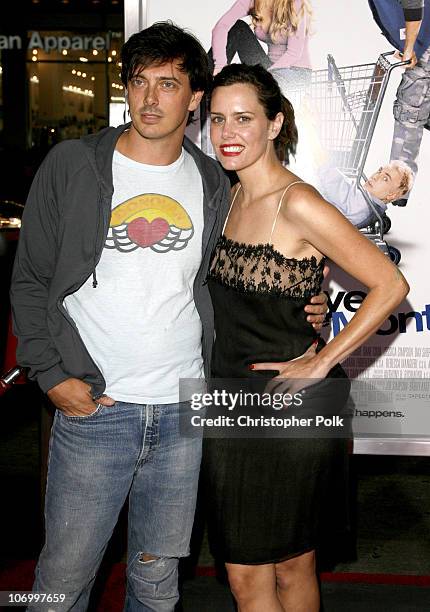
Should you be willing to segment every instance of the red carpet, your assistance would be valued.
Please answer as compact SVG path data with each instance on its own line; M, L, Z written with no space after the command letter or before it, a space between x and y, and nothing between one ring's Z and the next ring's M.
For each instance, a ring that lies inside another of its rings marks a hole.
M421 586L426 587L430 586L430 576L385 574L351 573L324 573L320 576L323 582L332 582L378 584L408 586ZM0 569L0 590L7 591L23 591L31 589L35 564L33 560L18 560L5 563ZM117 564L113 565L108 575L98 608L99 612L118 612L122 610L125 593L125 564ZM208 566L196 568L196 576L215 576L215 568Z

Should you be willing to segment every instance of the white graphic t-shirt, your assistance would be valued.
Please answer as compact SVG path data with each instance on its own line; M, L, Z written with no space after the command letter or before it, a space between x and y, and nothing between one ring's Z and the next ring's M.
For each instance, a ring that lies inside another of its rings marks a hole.
M178 401L180 378L202 378L201 322L193 300L193 283L201 262L203 221L203 188L200 174L191 155L182 149L181 157L169 166L153 166L139 163L115 151L113 159L114 192L110 226L104 249L96 270L98 285L94 288L91 276L78 291L64 299L64 305L76 324L87 349L106 380L106 394L119 401L142 403L170 403Z

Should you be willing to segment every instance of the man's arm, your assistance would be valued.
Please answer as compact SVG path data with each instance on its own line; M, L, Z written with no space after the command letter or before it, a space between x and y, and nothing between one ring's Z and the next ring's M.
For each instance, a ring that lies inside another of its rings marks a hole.
M424 4L423 0L402 0L402 4L405 18L405 42L403 54L395 54L404 61L410 61L410 64L406 66L406 69L411 69L416 65L417 61L416 55L414 50L414 46L419 32L423 17Z
M319 295L313 296L308 304L307 304L304 309L307 314L308 312L307 321L313 325L314 329L319 330L322 328L328 309L327 297L325 293L321 292ZM329 272L329 268L326 264L323 271L324 278L326 278Z
M49 286L55 273L59 234L59 219L61 214L58 204L61 199L61 194L57 192L56 179L62 176L64 156L60 164L57 164L59 157L57 148L50 152L38 171L32 185L24 211L23 220L12 279L11 298L13 317L13 330L18 339L17 358L19 365L29 368L29 378L37 380L42 390L47 393L54 405L68 416L87 416L96 410L96 404L93 400L90 385L78 379L71 377L63 368L61 357L52 340L47 326ZM115 402L110 398L104 396L96 401L104 405L111 405Z
M17 358L20 365L29 368L29 378L38 380L40 387L45 391L66 379L69 375L61 368L61 359L50 336L47 326L49 286L55 270L57 246L58 222L59 216L54 178L57 168L55 150L48 155L36 174L26 203L12 278L11 299L13 318L13 330L18 339Z

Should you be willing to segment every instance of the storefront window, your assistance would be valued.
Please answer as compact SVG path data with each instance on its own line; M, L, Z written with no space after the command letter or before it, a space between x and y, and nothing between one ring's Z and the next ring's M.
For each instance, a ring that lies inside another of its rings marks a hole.
M46 150L56 143L67 138L76 138L96 131L109 124L121 123L124 104L124 91L119 74L121 67L119 57L120 50L123 40L123 32L93 33L85 33L61 31L28 32L27 63L27 75L29 86L29 100L30 148L41 151Z

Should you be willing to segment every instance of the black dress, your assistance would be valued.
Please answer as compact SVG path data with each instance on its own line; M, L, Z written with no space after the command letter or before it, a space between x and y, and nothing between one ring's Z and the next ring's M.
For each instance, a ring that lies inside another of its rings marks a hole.
M281 561L319 547L344 532L347 520L346 487L347 439L313 436L309 438L204 438L202 474L208 513L210 544L215 557L231 563L256 564ZM248 366L253 363L286 361L302 355L318 336L306 319L304 308L311 296L319 293L322 280L323 261L318 262L314 257L299 260L285 257L270 244L253 245L238 243L222 235L215 248L208 277L208 282L215 313L215 340L212 362L212 376L217 379L261 379L262 372L250 371ZM337 392L333 413L339 413L344 406L349 393L349 383L343 370L338 364L330 372L326 380L337 378L344 385ZM322 391L320 383L308 388L310 401L302 407L305 414L312 413L312 396ZM318 339L318 350L324 346L323 339Z

